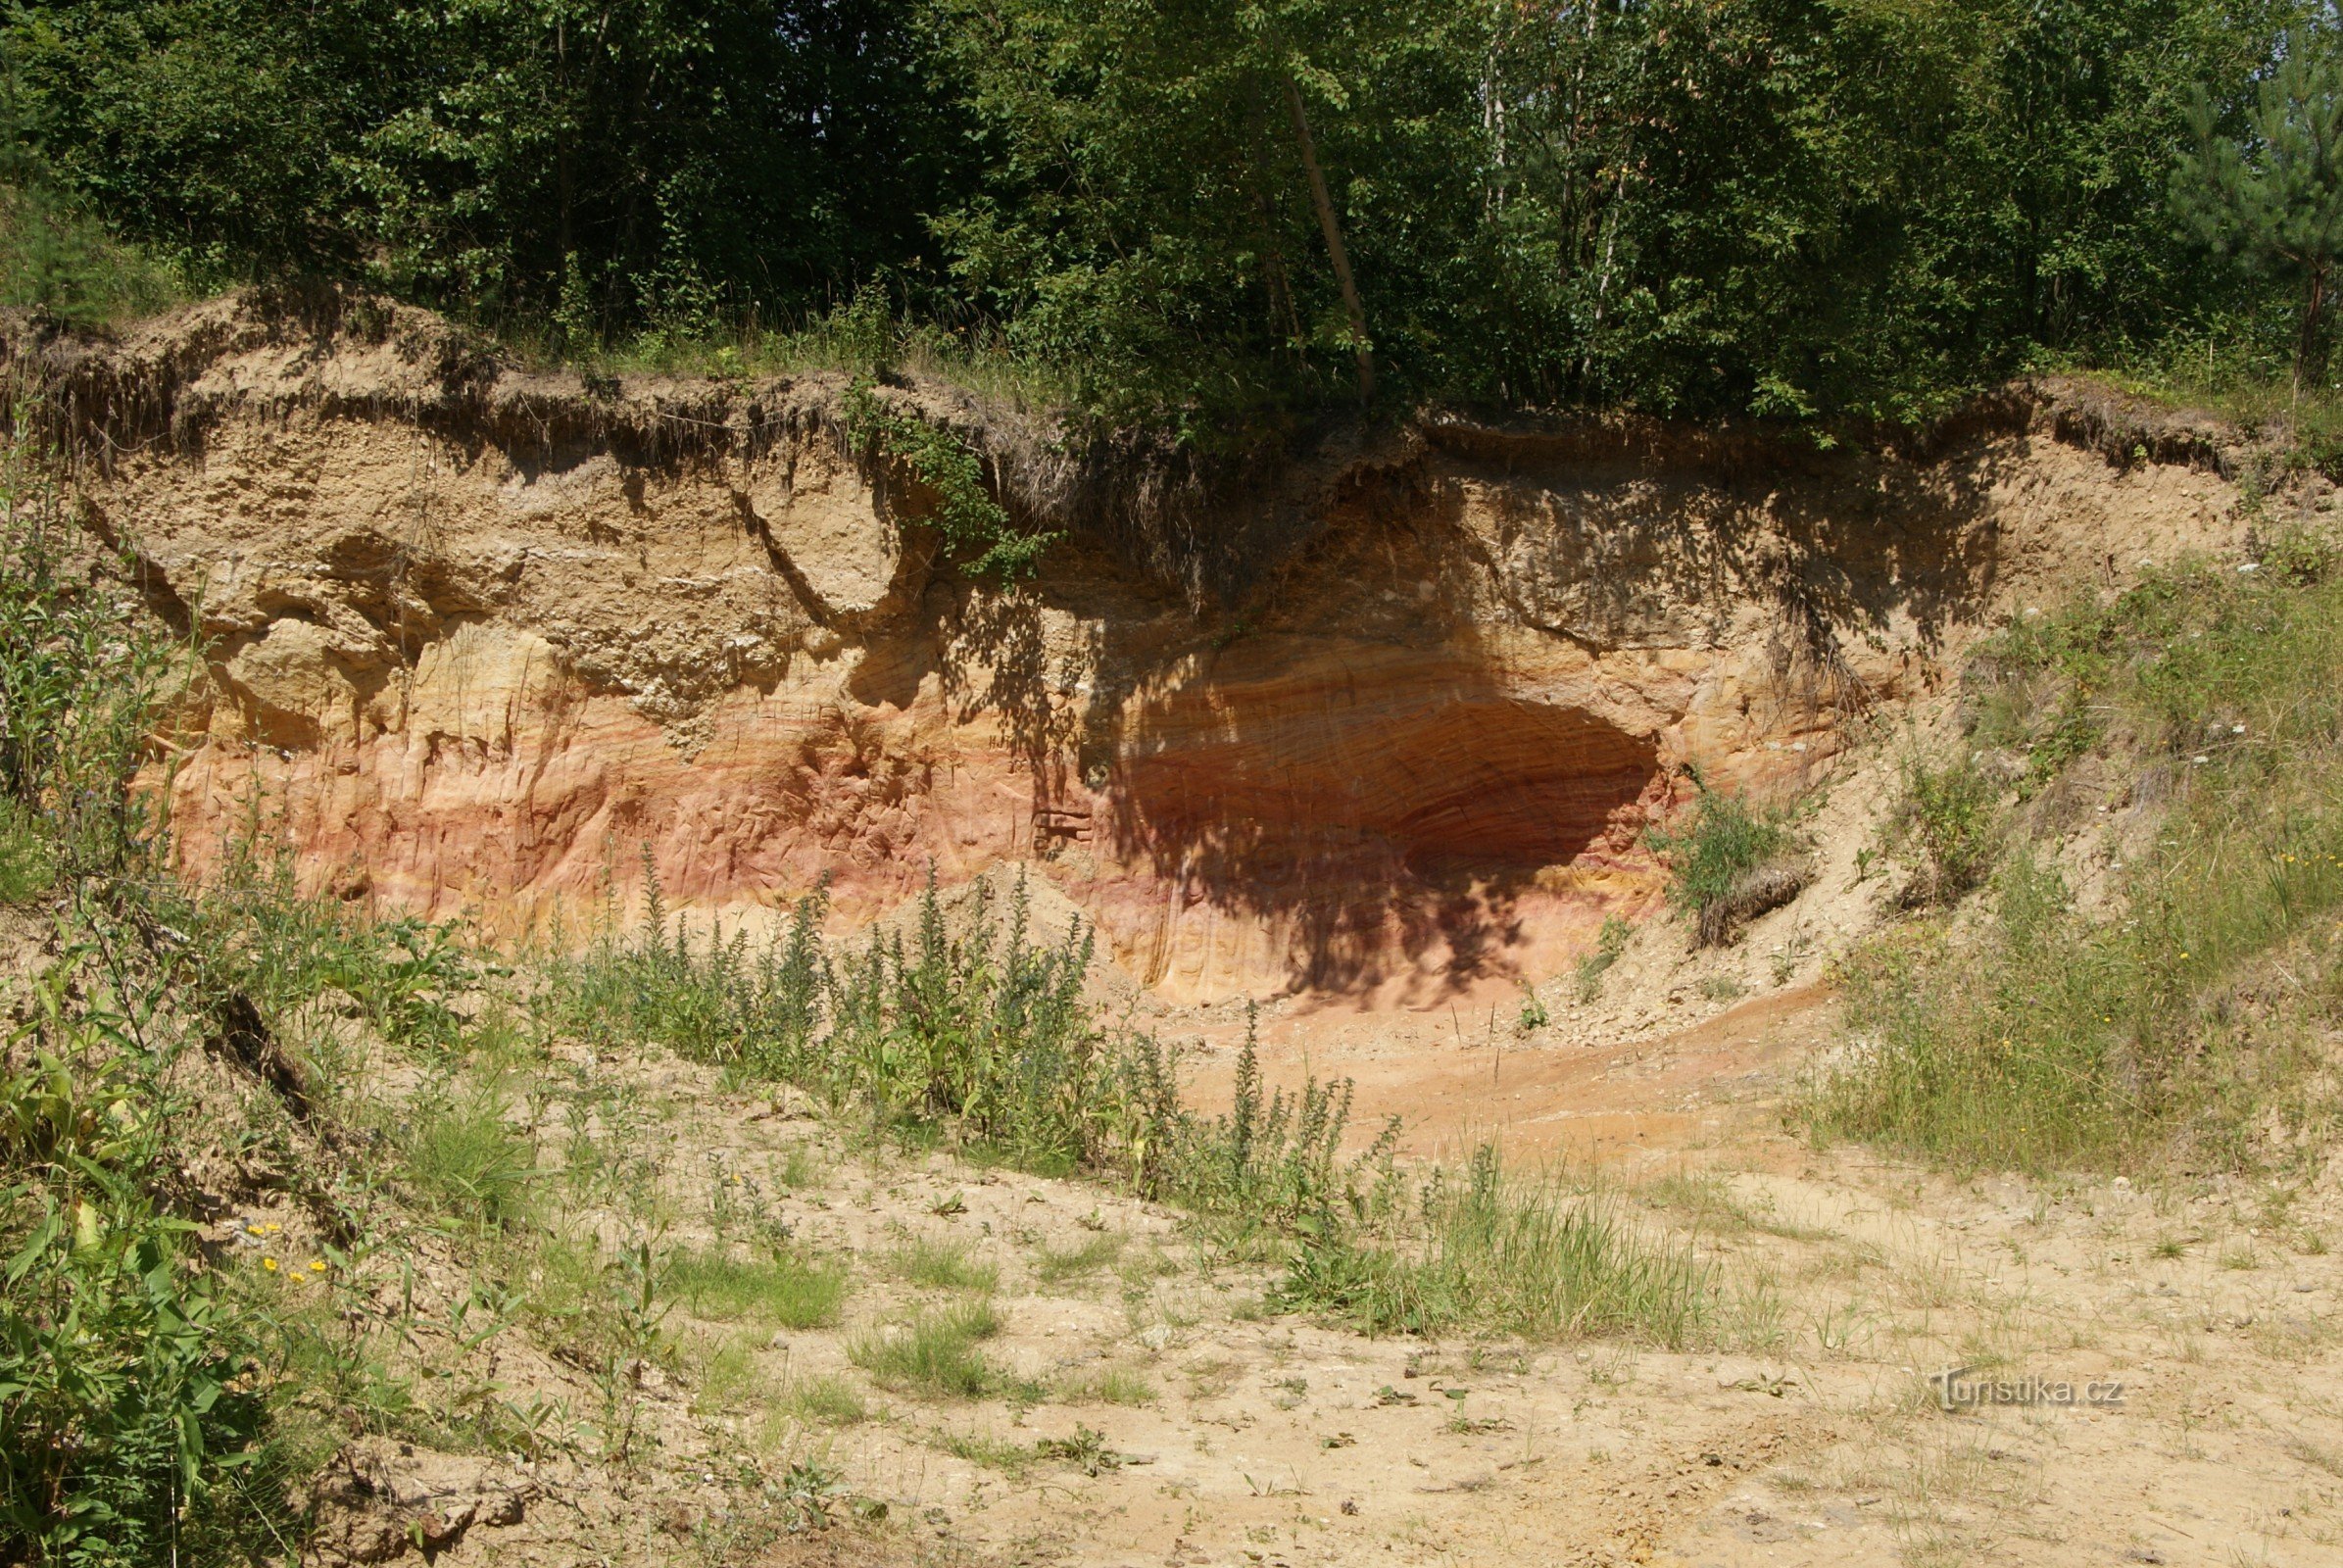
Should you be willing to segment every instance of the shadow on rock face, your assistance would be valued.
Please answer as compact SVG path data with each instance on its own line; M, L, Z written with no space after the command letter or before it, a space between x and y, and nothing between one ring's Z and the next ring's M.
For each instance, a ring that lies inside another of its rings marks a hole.
M1659 769L1655 744L1584 710L1511 696L1472 661L1424 650L1292 638L1253 638L1222 654L1206 671L1146 699L1126 737L1113 816L1114 848L1190 896L1261 918L1286 931L1292 944L1292 985L1318 991L1373 986L1404 963L1444 947L1452 984L1482 977L1512 940L1512 906L1540 870L1632 835L1639 802Z

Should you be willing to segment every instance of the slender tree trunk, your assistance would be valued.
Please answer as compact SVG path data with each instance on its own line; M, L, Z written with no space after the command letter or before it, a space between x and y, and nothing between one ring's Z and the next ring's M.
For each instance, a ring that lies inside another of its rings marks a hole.
M1252 190L1262 237L1264 278L1268 293L1271 332L1285 332L1304 368L1308 366L1307 347L1293 290L1291 274L1276 235L1276 215L1269 193L1275 185L1265 155L1266 135L1263 121L1267 112L1257 92L1249 99L1247 143L1253 171Z
M1363 308L1350 269L1340 225L1317 156L1297 86L1290 76L1285 81L1286 94L1316 211L1345 309L1356 357L1358 386L1362 404L1371 401L1374 387L1374 369Z
M2298 401L2306 381L2316 387L2324 385L2326 364L2325 322L2329 262L2318 261L2310 265L2307 290L2295 359L2294 395Z
M574 172L572 161L573 136L563 131L557 152L557 179L559 210L557 246L565 272L574 250L573 213L574 209ZM565 114L569 103L566 43L566 17L556 16L556 90L560 106L556 113Z

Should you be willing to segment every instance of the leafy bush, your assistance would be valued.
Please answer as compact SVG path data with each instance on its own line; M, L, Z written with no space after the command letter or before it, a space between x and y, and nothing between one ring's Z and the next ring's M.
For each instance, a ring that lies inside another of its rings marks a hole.
M148 740L149 724L174 661L171 648L145 626L122 573L90 572L107 555L85 536L61 503L54 478L21 438L0 445L0 793L10 798L9 830L26 876L42 860L61 874L118 870L136 852L146 832L145 803L129 786ZM47 840L46 854L29 847L36 837ZM13 422L20 431L28 421L21 412Z
M321 1380L354 1375L337 1353L308 1354L318 1343L268 1290L206 1259L176 1208L191 1187L182 1168L191 1111L171 1091L180 1059L212 1043L266 1085L245 1123L217 1133L269 1137L284 1109L305 1110L310 1085L272 1028L288 1009L386 952L366 922L291 896L289 878L232 876L211 890L179 884L133 780L180 660L127 587L129 563L83 535L60 503L53 476L19 438L0 451L0 896L18 900L53 886L67 893L48 911L57 957L24 983L26 1020L0 1045L0 1560L88 1565L251 1561L291 1510L286 1489L321 1460L289 1384L255 1381L260 1365L321 1367Z
M1353 1087L1348 1079L1325 1084L1310 1076L1295 1095L1273 1089L1265 1102L1258 1058L1256 1010L1248 1008L1246 1033L1239 1054L1230 1112L1205 1122L1179 1111L1160 1114L1152 1134L1160 1152L1153 1183L1162 1194L1203 1212L1243 1216L1248 1224L1322 1235L1365 1209L1371 1190L1389 1184L1399 1120L1393 1116L1366 1151L1346 1160L1340 1151L1350 1117Z
M1712 791L1694 772L1696 795L1689 820L1672 830L1652 829L1646 841L1671 861L1670 904L1693 919L1696 946L1718 946L1730 941L1742 923L1794 898L1812 876L1797 840L1781 813L1753 808L1745 800Z
M1979 884L1989 869L1997 848L1996 790L1973 760L1962 759L1934 767L1917 759L1907 762L1903 772L1904 795L1895 826L1903 841L1917 853L1919 862L1905 896L1910 903L1948 905Z
M952 936L931 876L911 940L884 933L834 960L817 936L825 900L819 891L801 900L786 930L753 956L745 933L714 931L698 947L679 917L670 940L656 878L649 878L646 919L640 932L605 936L583 955L551 959L543 1001L552 1020L595 1040L650 1041L757 1076L799 1081L841 1105L858 1105L882 1127L951 1127L967 1142L1046 1171L1116 1164L1128 1119L1115 1113L1127 1075L1081 996L1095 938L1078 924L1055 947L1036 948L1029 939L1027 895L1020 875L1000 921L990 883L976 883L964 933Z
M240 996L272 1027L320 994L338 990L391 1044L444 1054L456 1045L464 1027L453 1001L493 969L465 944L454 923L428 923L411 916L381 918L323 894L301 894L291 846L257 817L257 807L222 843L218 874L201 886L160 880L145 894L176 928L189 932L199 987L210 1006Z
M168 1179L171 1120L162 1058L140 1044L141 1026L99 992L93 976L70 980L62 967L42 980L37 1016L11 1036L0 1067L0 1245L8 1255L0 1276L0 1553L95 1568L168 1561L220 1511L222 1466L251 1457L268 1422L268 1404L237 1377L260 1345L260 1326L187 1245L193 1228L160 1208L154 1194Z
M0 794L0 905L16 905L37 897L53 885L55 874L51 848L32 808L13 795Z
M1007 511L985 485L982 459L964 440L913 414L891 408L880 400L867 376L850 385L842 404L848 437L877 458L898 461L938 498L934 517L950 548L973 577L992 577L1004 585L1031 576L1055 534L1016 529Z
M77 327L100 328L165 309L184 296L180 280L135 247L123 245L43 180L25 178L23 170L11 180L4 156L0 156L0 306L29 307L58 321Z

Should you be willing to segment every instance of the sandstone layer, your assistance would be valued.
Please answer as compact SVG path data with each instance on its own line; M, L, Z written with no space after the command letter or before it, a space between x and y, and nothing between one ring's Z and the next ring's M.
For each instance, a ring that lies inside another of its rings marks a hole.
M2012 388L1917 446L1823 451L1770 435L1603 419L1499 428L1433 415L1373 431L1337 431L1167 508L1161 455L1115 452L917 377L881 394L973 443L1023 525L1060 529L1037 579L1012 591L970 581L941 555L920 486L844 438L836 373L766 379L583 378L516 369L433 318L396 308L234 296L103 344L8 334L7 359L77 460L77 504L102 534L138 552L158 609L202 639L209 673L192 698L202 738L167 773L182 854L200 868L244 822L287 835L312 885L501 930L578 933L634 900L648 858L671 907L755 924L827 878L844 927L1009 859L1031 863L1091 919L1130 976L1175 1002L1299 990L1416 1004L1559 972L1609 913L1648 910L1661 882L1642 831L1688 792L1687 762L1714 787L1784 794L1820 781L1854 730L1930 687L1974 632L2015 609L2122 583L2144 563L2233 544L2242 527L2211 445L2057 385Z

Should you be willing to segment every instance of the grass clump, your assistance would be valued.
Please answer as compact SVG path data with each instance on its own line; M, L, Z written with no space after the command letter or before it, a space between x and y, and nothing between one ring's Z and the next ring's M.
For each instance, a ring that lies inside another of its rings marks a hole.
M795 1330L807 1330L835 1325L848 1290L847 1271L786 1250L764 1257L742 1257L729 1250L681 1250L667 1261L665 1288L696 1316L717 1321L748 1320Z
M1060 1383L1056 1392L1060 1398L1073 1403L1092 1403L1133 1407L1152 1403L1158 1396L1154 1386L1145 1375L1129 1368L1109 1367L1068 1378Z
M920 1237L890 1250L884 1262L889 1271L907 1283L928 1288L989 1294L999 1286L999 1268L993 1263L971 1259L963 1243Z
M2002 852L1985 916L1972 932L1926 920L1871 943L1840 966L1854 1047L1815 1087L1808 1113L1818 1136L1856 1136L1955 1162L2037 1169L2114 1166L2181 1145L2219 1161L2247 1161L2333 1127L2335 1110L2314 1089L2315 1039L2343 1016L2343 808L2326 785L2343 756L2343 588L2319 551L2271 549L2259 571L2199 565L2157 576L2107 604L2077 603L2050 615L2022 617L1979 662L1973 735L2035 760L2039 818L2054 829L2071 760L2096 751L2149 808L2103 905L2079 909L2063 876L2024 842Z
M810 1424L832 1427L856 1426L870 1419L871 1412L860 1392L845 1379L830 1374L793 1379L784 1395L783 1405L790 1414Z
M1002 1320L990 1302L963 1300L922 1311L909 1322L893 1331L877 1330L855 1337L848 1347L849 1359L889 1392L935 1399L975 1399L1002 1391L1011 1383L982 1352L980 1343L999 1334Z
M460 1080L416 1097L408 1106L403 1148L407 1172L424 1197L441 1209L469 1223L500 1228L517 1224L527 1217L537 1171L534 1145L508 1124L509 1107L503 1094L493 1086Z
M1687 1247L1648 1240L1629 1227L1601 1196L1572 1191L1556 1180L1507 1180L1491 1146L1481 1147L1459 1181L1437 1167L1412 1202L1387 1203L1373 1225L1311 1239L1296 1250L1274 1298L1280 1306L1331 1315L1370 1333L1488 1333L1546 1340L1616 1334L1677 1348L1699 1340L1712 1328L1716 1302L1711 1271Z
M971 1430L966 1432L940 1431L930 1435L930 1441L941 1450L954 1457L998 1471L1013 1479L1022 1479L1034 1466L1038 1457L1033 1447L990 1433Z
M1580 958L1576 972L1578 998L1582 1004L1591 1004L1599 995L1603 977L1624 954L1633 936L1633 926L1620 915L1608 915L1601 924L1593 950Z
M1060 1285L1083 1279L1112 1266L1120 1256L1126 1244L1126 1238L1113 1234L1097 1234L1062 1250L1045 1245L1036 1250L1031 1265L1036 1279L1044 1285Z
M1730 942L1743 923L1793 899L1811 878L1811 867L1782 813L1754 807L1744 799L1716 792L1692 771L1696 796L1688 818L1672 830L1652 829L1646 841L1671 862L1670 903L1693 922L1695 947L1720 946Z

